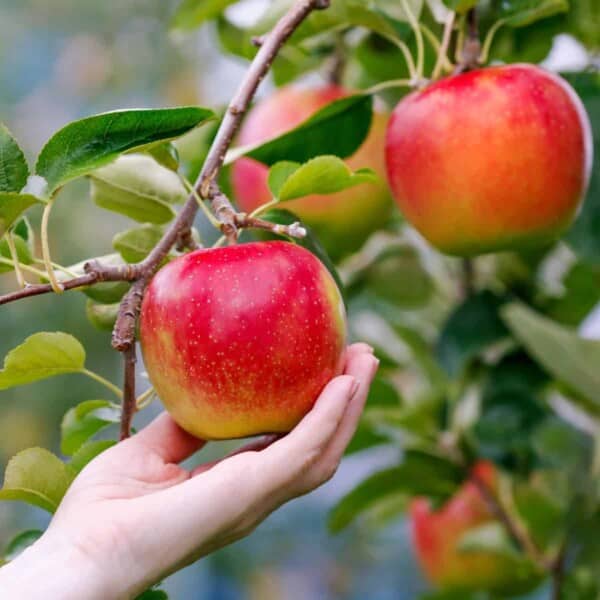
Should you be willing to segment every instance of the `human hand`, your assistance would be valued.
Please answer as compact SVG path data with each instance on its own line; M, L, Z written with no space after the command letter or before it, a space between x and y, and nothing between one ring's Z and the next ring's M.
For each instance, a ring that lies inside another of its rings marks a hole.
M215 550L247 535L277 507L316 488L332 477L357 426L378 362L367 345L357 344L347 348L344 375L335 378L325 387L313 409L292 432L283 437L270 436L252 443L220 461L204 464L190 472L177 465L206 444L181 430L165 412L136 435L106 451L90 463L73 482L44 536L14 561L0 570L0 586L7 597L36 600L40 598L105 600L132 598L166 576Z

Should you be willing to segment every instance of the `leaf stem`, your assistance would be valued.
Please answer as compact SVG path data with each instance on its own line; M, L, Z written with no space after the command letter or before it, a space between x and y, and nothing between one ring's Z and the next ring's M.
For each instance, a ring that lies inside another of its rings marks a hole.
M17 284L20 288L24 288L26 286L26 282L25 278L24 278L14 240L13 234L11 230L8 230L6 237L7 243L11 257L13 261L15 274L17 280Z
M122 392L120 388L105 378L98 374L85 368L80 372L83 374L94 380L113 392L118 398L122 398Z
M404 56L408 68L409 74L411 80L418 80L417 68L416 66L410 50L407 44L401 40L398 39L393 36L386 35L385 38L392 43L398 47Z
M480 64L485 64L488 62L491 49L494 39L496 34L502 26L506 23L506 19L500 19L493 25L487 33L484 41L479 60Z
M152 386L136 398L136 410L141 410L147 407L152 401L155 394L155 390Z
M391 80L377 84L365 90L365 94L374 94L387 89L398 87L406 87L410 88L414 87L414 83L412 80L404 79L400 79L396 80Z
M447 55L449 46L451 40L453 28L455 20L455 13L451 11L444 25L444 29L442 41L439 50L436 63L432 75L432 80L437 80L440 76L443 70L449 62Z
M221 228L221 223L214 215L199 195L198 192L192 184L183 175L179 175L180 178L184 186L188 192L190 194L194 197L199 207L202 211L210 223L215 229L220 230Z
M23 264L18 262L16 263L12 260L4 257L0 257L0 264L5 264L11 266L15 268L18 263L21 270L32 274L42 278L47 278L46 272L37 269L28 265ZM26 288L28 284L26 283L21 287Z
M428 27L422 23L418 23L425 37L429 42L438 57L442 46L438 40L435 33ZM443 57L443 63L442 68L448 72L452 71L454 66L448 57L446 53ZM451 13L453 14L453 21L455 16L455 13Z
M65 267L57 263L53 262L51 264L53 268L54 269L60 271L69 276L74 278L79 276L76 273ZM45 265L44 261L39 259L35 259L35 263Z
M41 237L43 261L46 269L47 277L54 292L60 294L64 293L64 289L57 279L54 271L49 248L48 229L49 218L54 201L54 196L47 201L47 202L44 208L41 224Z
M423 34L419 26L419 24L407 0L401 0L402 7L407 16L410 25L413 30L415 36L417 47L417 53L416 76L419 81L423 78L424 72L424 67L425 51Z
M250 213L248 217L254 218L252 217L257 217L265 212L274 206L275 206L281 202L276 198L260 206Z

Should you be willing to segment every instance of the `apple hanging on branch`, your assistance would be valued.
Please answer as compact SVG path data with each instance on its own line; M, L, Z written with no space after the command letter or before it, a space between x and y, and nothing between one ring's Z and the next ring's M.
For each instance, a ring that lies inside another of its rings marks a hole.
M174 260L158 272L146 290L141 312L140 329L144 362L157 393L176 422L187 431L204 439L228 439L266 433L289 432L311 408L324 385L341 371L346 337L345 311L341 295L331 275L311 252L291 243L274 241L250 243L223 248L199 250Z
M406 218L429 242L444 253L462 256L543 246L557 240L572 223L585 196L591 172L593 148L589 118L575 91L561 78L533 65L519 64L475 70L443 79L404 98L393 112L387 132L386 155L388 178L399 207Z

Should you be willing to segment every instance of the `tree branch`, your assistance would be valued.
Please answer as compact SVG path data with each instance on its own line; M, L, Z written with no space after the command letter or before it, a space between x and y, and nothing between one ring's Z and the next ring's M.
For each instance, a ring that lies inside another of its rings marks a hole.
M479 21L476 7L474 7L467 12L467 35L465 39L464 44L461 50L461 59L453 74L459 74L480 67L481 45L479 34Z
M135 381L135 368L137 360L135 343L133 344L123 353L124 363L124 378L122 408L120 430L120 439L121 441L129 437L131 432L131 424L136 408Z

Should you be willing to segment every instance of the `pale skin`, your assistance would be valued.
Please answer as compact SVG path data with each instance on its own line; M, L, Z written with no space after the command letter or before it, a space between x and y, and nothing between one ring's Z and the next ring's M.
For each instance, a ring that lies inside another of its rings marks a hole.
M200 558L251 533L269 514L283 504L320 486L332 477L356 429L378 362L368 345L356 344L347 348L344 374L333 379L324 389L312 410L291 433L279 438L267 438L249 445L220 461L201 465L190 472L178 465L206 444L186 434L165 413L131 438L108 450L91 462L74 481L43 537L0 571L0 589L3 597L25 600L97 600L131 599L161 579Z

